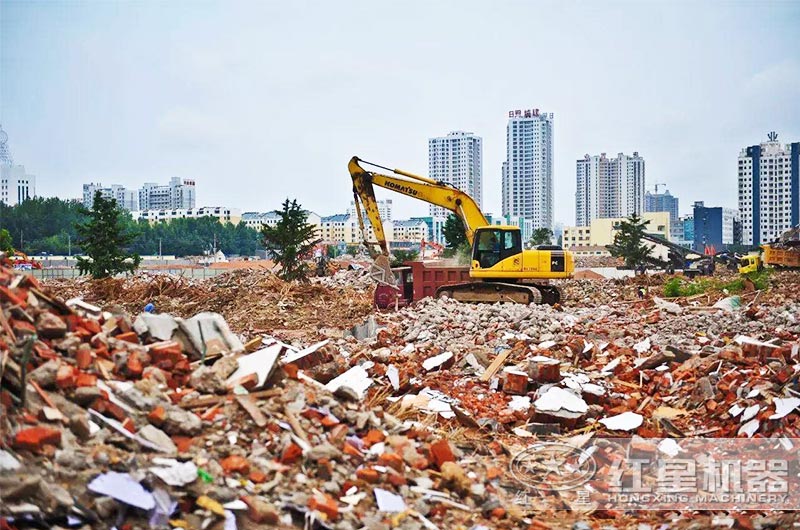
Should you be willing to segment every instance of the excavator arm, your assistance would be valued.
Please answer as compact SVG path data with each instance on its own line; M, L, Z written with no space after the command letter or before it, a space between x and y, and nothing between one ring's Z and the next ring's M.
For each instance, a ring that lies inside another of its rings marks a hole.
M369 248L373 245L379 245L383 254L388 256L388 247L374 192L375 185L446 209L454 213L463 223L467 240L472 245L476 228L489 224L475 201L472 197L449 184L396 169L387 168L352 157L348 166L353 183L353 190L359 226L365 238L365 245ZM366 232L364 224L364 213L370 222L377 242L366 241ZM395 175L388 175L365 170L359 163L371 165L389 171ZM362 205L364 212L360 211Z

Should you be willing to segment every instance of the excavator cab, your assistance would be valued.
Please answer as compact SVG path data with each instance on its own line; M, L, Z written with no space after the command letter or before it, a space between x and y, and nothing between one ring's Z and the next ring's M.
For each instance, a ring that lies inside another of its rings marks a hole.
M493 267L503 260L513 256L518 255L522 252L521 232L518 228L496 227L486 227L484 228L478 228L475 232L474 246L472 259L482 268L487 269Z

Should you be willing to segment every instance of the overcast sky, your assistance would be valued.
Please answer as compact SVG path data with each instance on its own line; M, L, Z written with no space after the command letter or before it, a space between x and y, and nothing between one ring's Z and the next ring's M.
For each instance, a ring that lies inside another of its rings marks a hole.
M498 214L507 110L535 108L554 113L555 220L574 225L575 160L583 155L637 151L646 158L647 187L663 182L680 200L683 214L696 199L712 205L736 206L736 161L741 147L763 141L772 129L783 142L800 141L800 2L588 2L480 1L154 2L0 1L0 123L7 132L14 160L36 176L39 196L79 197L82 183L92 181L137 187L146 181L165 182L173 176L197 180L197 203L261 211L274 210L287 195L322 215L344 212L352 196L346 164L352 155L423 174L427 172L427 138L465 129L484 137L484 210ZM383 191L395 201L395 217L427 214L427 205Z

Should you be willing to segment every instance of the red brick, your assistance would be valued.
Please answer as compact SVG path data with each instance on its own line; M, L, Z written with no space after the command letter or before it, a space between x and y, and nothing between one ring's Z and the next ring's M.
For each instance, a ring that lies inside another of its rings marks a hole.
M356 477L359 479L369 483L374 484L378 482L380 477L379 473L375 469L369 468L361 468L356 471Z
M250 465L246 459L237 455L231 455L219 462L226 474L230 474L234 473L245 474L249 472Z
M308 507L313 510L316 510L326 515L329 520L334 520L338 518L338 505L336 501L325 493L324 495L315 495L310 498L308 502Z
M256 524L272 526L280 524L279 515L274 506L259 499L245 496L242 500L248 507L248 518Z
M27 307L27 302L26 304L25 299L10 290L8 287L0 285L0 300L7 301L13 305L17 305L24 309Z
M81 344L78 348L76 352L75 357L76 363L79 369L85 369L92 365L93 360L93 356L91 346L87 344Z
M433 460L436 465L441 468L442 464L446 462L454 462L455 458L449 443L446 439L440 439L430 445L430 452Z
M137 379L141 377L144 368L142 363L137 353L133 352L129 356L126 363L127 372L130 377Z
M36 334L37 330L33 325L26 321L14 319L10 319L10 324L12 328L16 335L24 335L26 334L31 335Z
M61 431L56 429L45 427L31 427L20 431L16 433L14 441L14 447L21 450L26 450L34 452L42 451L43 446L48 445L60 446L61 442Z
M82 387L97 386L97 376L92 374L83 373L79 373L74 384L78 387Z
M75 370L72 366L64 364L60 366L57 372L56 377L56 384L58 388L65 389L73 388L76 383L76 375Z
M122 427L132 433L136 433L136 428L134 422L128 417L126 417L122 423Z
M378 460L378 464L384 466L389 467L399 472L402 472L404 467L404 462L401 456L397 453L385 452L379 456Z
M166 413L165 409L161 406L156 406L148 415L148 420L153 424L157 426L162 425L166 418Z
M91 408L104 416L111 417L121 422L127 419L127 417L123 409L113 403L102 398L99 398L94 401L90 407Z
M136 344L140 343L139 342L137 332L129 331L130 332L122 333L116 336L117 339L120 340Z
M256 484L260 484L266 482L267 478L266 474L259 470L251 470L247 478L252 482Z
M302 455L302 450L297 444L291 443L283 450L280 458L280 462L284 464L289 465L294 464Z
M504 375L502 390L506 393L511 394L524 395L527 393L528 381L528 376L525 372L509 371L505 371L503 375Z
M101 333L102 329L100 324L97 320L91 319L82 319L81 326L94 335Z
M377 443L381 442L385 440L385 436L383 432L376 429L371 429L362 439L366 447L369 447Z

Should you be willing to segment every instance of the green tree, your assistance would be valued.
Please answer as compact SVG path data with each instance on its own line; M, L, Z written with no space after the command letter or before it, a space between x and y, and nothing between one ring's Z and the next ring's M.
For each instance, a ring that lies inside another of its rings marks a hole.
M613 244L607 246L612 256L623 258L627 268L634 269L645 263L650 253L650 248L642 242L642 237L645 231L645 228L649 221L643 220L635 213L627 219L621 222L617 228Z
M5 252L10 254L14 251L12 238L8 230L3 227L0 231L0 252Z
M534 231L530 240L530 244L535 247L539 245L552 244L553 233L551 229L546 227L542 227L534 230Z
M136 236L127 229L125 218L122 210L116 207L116 200L104 198L100 192L96 192L92 209L82 211L88 219L83 223L77 224L76 228L79 238L79 243L83 251L88 257L78 257L78 266L81 274L89 273L95 278L105 278L115 274L133 272L138 266L141 259L138 254L128 254L125 250L133 241Z
M307 222L308 215L294 199L291 203L288 198L282 203L282 210L274 210L280 217L275 226L264 225L261 232L263 243L281 269L279 275L286 280L307 280L310 269L306 260L317 243L321 242L316 236L316 227Z
M452 214L450 214L446 220L442 230L443 236L446 242L446 247L450 249L457 249L466 243L467 240L463 223L460 218Z
M394 250L391 254L391 267L398 267L403 266L406 261L412 261L416 260L418 256L418 252L411 250L405 250L400 249Z

